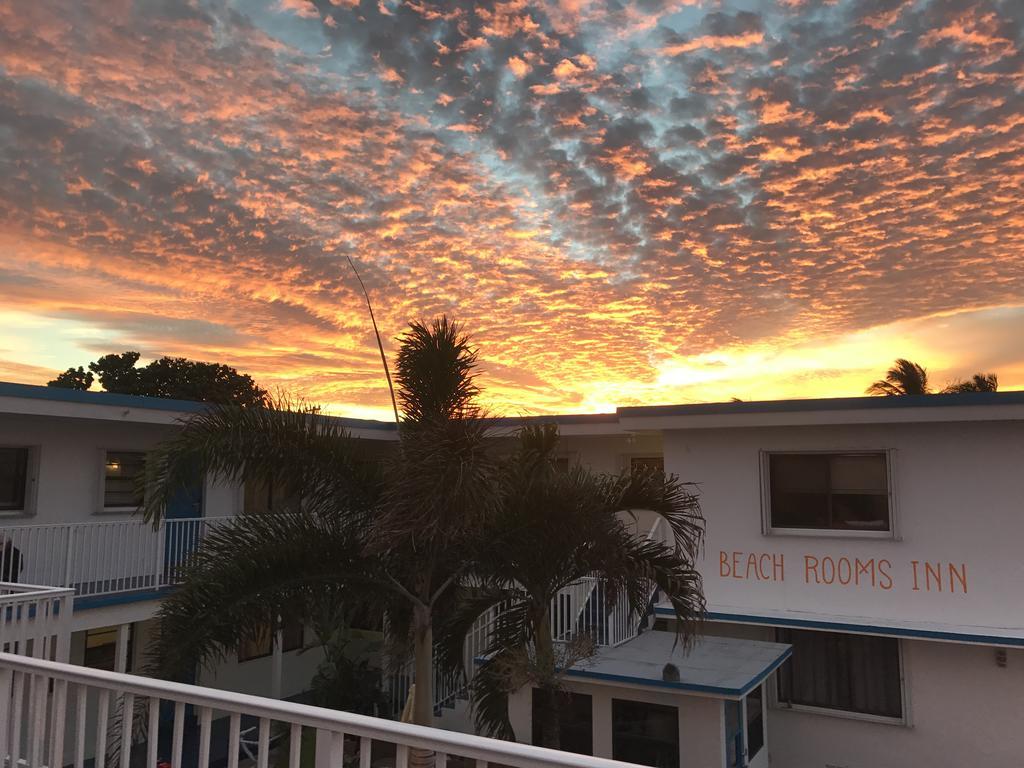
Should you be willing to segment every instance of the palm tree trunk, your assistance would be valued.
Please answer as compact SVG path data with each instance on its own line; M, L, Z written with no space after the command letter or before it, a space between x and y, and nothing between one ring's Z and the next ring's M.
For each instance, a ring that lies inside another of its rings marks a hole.
M536 631L534 640L537 658L537 667L550 683L542 684L535 690L534 695L539 694L547 699L541 711L539 721L541 728L541 746L553 749L561 749L560 730L560 703L558 699L558 691L554 683L556 675L554 648L550 624L550 610L547 604L537 610L535 623Z
M433 726L434 717L433 710L433 639L431 613L429 607L418 605L414 607L414 644L415 688L413 698L412 722L418 725ZM409 768L433 768L435 755L433 751L411 748L409 756Z
M423 606L416 606L414 610L414 648L416 688L413 707L413 722L420 725L433 726L433 638L431 617L429 609Z

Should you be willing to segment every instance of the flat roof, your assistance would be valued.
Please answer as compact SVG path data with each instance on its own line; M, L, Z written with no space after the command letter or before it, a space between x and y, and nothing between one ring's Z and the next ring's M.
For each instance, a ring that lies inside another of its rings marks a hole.
M802 426L857 424L987 421L1024 421L1024 391L939 394L912 396L874 396L709 403L620 407L617 412L622 428L632 431L667 429L698 429L742 427Z
M604 434L669 429L919 422L1024 420L1024 391L940 394L916 396L829 398L633 406L620 407L613 413L529 415L492 418L495 427L514 427L536 422L558 424L565 434ZM101 410L121 409L118 418L133 420L128 411L147 412L153 415L138 420L170 422L179 416L201 411L207 404L200 402L68 389L0 381L0 412L33 413L44 415L102 417ZM346 417L330 417L353 430L396 431L394 422ZM4 400L36 401L40 407L31 409L9 403L5 411ZM51 411L43 403L60 406Z
M594 656L572 667L566 673L569 677L613 684L656 688L732 699L741 698L757 687L791 655L792 650L789 644L744 639L704 636L697 638L689 649L684 650L673 632L648 631L617 647L603 648ZM665 680L663 674L666 663L672 663L679 671L679 680Z
M839 615L778 609L761 609L726 606L710 606L706 613L707 620L717 622L883 636L995 646L1003 646L1024 648L1024 626L990 626L960 625L938 622ZM675 614L671 604L662 601L655 606L656 615L672 618Z

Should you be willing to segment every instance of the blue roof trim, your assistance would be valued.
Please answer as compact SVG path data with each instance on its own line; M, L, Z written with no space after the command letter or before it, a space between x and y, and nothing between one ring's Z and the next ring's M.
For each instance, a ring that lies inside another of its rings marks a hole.
M99 392L73 390L64 388L22 384L9 382L0 382L0 396L86 404L174 411L197 412L205 408L206 404L200 402Z
M95 596L74 597L73 611L85 610L137 602L142 602L160 599L168 595L173 590L165 587L160 589L142 590L138 591Z
M858 634L872 634L920 639L948 641L1024 648L1024 637L1017 638L971 633L964 633L864 624L856 624L851 622L810 620L715 612L706 612L706 618L710 620L771 626L848 632ZM672 608L656 607L656 614L674 616Z
M208 407L208 403L174 399L89 391L83 391L36 385L31 385L9 382L0 382L0 397L12 397L79 404L192 413L198 413ZM393 431L397 428L394 423L345 417L328 417L349 428L358 429L375 429Z
M789 647L741 688L735 688L640 678L630 676L595 672L587 670L570 669L565 672L567 676L589 679L626 683L636 686L661 688L682 691L712 694L732 698L742 698L759 685L792 655L792 648Z
M702 403L675 405L629 406L617 408L617 415L621 417L651 417L671 415L707 415L828 411L878 410L925 407L943 407L1024 404L1024 391L979 392L886 397L862 396L858 397L778 400L717 403Z

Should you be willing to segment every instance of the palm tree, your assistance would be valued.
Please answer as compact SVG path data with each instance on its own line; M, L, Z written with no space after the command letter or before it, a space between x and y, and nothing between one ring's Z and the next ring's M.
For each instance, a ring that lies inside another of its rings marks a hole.
M417 724L432 725L433 629L436 614L452 602L456 586L471 566L469 542L482 522L494 513L499 495L497 465L485 445L487 426L474 403L479 390L474 382L477 355L459 326L442 317L429 325L414 322L400 340L396 371L399 401L403 414L397 446L383 459L315 409L279 404L277 408L215 406L194 416L147 460L145 518L158 525L169 500L199 472L234 482L272 478L301 495L301 507L285 515L243 515L210 534L187 567L185 584L161 604L157 657L163 672L172 673L225 656L241 639L259 637L273 618L308 618L324 593L351 606L362 600L386 608L391 636L411 640L417 683L411 719Z
M471 681L477 731L501 738L514 738L508 716L507 695L524 686L533 686L547 699L541 737L543 747L560 748L561 681L566 669L594 652L594 637L572 633L561 643L552 642L551 604L562 590L590 576L604 581L608 600L624 600L636 617L646 616L654 584L671 600L684 642L689 640L704 608L701 580L694 565L703 537L703 521L698 500L691 487L652 469L635 469L616 476L598 475L578 465L560 472L553 461L558 439L556 427L528 426L520 432L518 449L508 463L501 510L485 522L478 540L476 572L481 584L463 602L443 634L444 659L451 666L462 664L462 643L471 624L487 610L500 607L486 661ZM671 544L646 539L645 532L637 535L622 512L645 509L663 517L672 533Z
M971 379L967 380L959 380L949 385L943 389L943 393L987 392L996 392L998 389L998 378L996 373L975 373Z
M894 364L886 373L885 379L874 382L865 392L870 395L892 396L909 395L921 395L930 394L927 373L923 367L906 359L901 358L896 360Z

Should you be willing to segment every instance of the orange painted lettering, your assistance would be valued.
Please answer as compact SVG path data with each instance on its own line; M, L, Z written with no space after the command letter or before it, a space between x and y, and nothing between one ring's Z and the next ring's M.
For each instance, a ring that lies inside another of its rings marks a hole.
M966 564L961 562L959 570L954 564L949 563L950 589L951 593L956 591L954 582L954 578L960 582L962 591L965 595L967 592L967 583Z
M881 589L886 590L892 589L893 581L890 573L891 563L886 559L880 559L877 563L878 574L879 578L878 582ZM915 585L914 589L917 589L916 584L916 561L915 563Z

